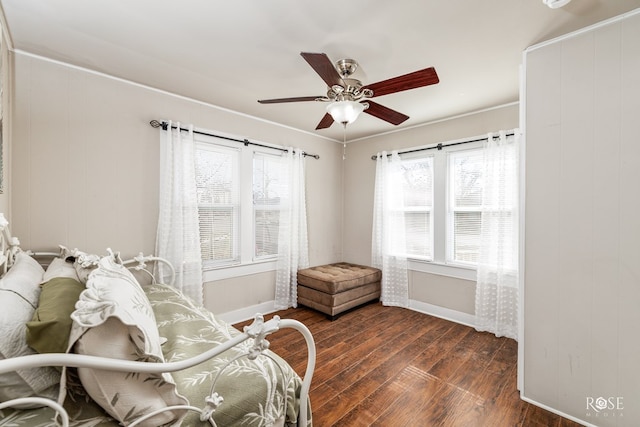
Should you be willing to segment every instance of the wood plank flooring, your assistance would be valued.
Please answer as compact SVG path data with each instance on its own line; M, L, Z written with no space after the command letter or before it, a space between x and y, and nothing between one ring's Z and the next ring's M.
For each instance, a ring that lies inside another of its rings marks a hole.
M322 314L306 308L290 309L267 315L267 320L277 313L280 317L299 320L312 331L317 349L317 362L310 393L314 427L384 426L388 427L459 426L470 427L479 426L574 427L578 424L520 400L516 385L517 342L478 331L472 328L402 308L384 307L378 303L373 303L344 314L332 323ZM307 350L301 335L294 330L282 330L270 336L271 348L285 358L302 377L305 371ZM250 322L234 325L240 328Z

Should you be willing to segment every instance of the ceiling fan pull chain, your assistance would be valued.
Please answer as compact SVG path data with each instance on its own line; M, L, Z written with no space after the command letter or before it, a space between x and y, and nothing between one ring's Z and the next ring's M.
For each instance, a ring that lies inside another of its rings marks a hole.
M346 130L347 124L345 121L343 124L343 160L347 159L346 158Z

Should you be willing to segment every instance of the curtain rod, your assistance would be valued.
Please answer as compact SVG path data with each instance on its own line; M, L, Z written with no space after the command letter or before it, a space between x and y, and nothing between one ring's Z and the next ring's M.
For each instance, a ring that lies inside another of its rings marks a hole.
M444 144L439 142L437 145L429 147L415 149L403 151L399 151L398 154L405 154L410 153L430 150L434 149L441 150L446 147L459 145L476 142L487 141L489 137L482 137L484 138L479 138L471 140L463 141L452 143ZM371 156L371 160L377 160L377 154ZM505 134L508 136L513 136L514 134L513 132ZM491 137L494 138L499 138L499 135ZM392 156L390 152L387 156Z
M238 142L242 143L246 146L251 145L277 150L284 152L288 151L286 148L270 146L254 142L244 139L243 140L219 135L214 134L195 130L193 130L193 133ZM160 122L156 120L150 120L150 125L155 128L162 127L163 130L167 130L169 124L165 121ZM307 153L303 151L302 155L306 157L312 157L316 159L320 159L320 155ZM189 129L184 128L180 128L180 131L189 131ZM172 125L172 129L178 129L177 126Z

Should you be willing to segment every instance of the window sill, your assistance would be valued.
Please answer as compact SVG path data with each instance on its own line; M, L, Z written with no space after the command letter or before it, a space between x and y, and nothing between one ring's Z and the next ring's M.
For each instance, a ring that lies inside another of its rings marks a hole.
M277 267L277 260L265 260L263 261L256 261L251 263L220 267L215 267L203 270L203 282L208 282L256 274L272 271L275 271Z
M451 277L472 281L476 281L476 277L477 273L475 268L471 267L446 264L438 262L434 262L412 259L408 259L408 267L410 270L427 273Z

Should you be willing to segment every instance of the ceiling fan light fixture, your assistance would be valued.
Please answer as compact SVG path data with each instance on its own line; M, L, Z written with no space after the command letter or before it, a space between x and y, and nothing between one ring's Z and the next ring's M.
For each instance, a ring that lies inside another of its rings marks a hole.
M544 4L548 6L550 8L554 9L562 7L569 3L572 0L543 0Z
M359 115L365 108L364 104L357 102L344 100L346 101L337 101L332 103L327 106L326 110L336 122L344 124L349 124L355 121Z

